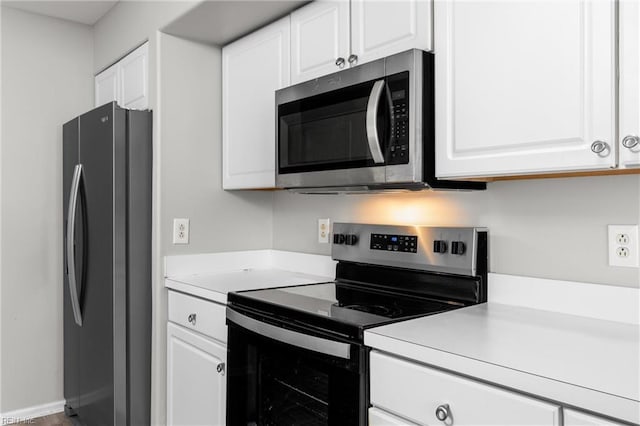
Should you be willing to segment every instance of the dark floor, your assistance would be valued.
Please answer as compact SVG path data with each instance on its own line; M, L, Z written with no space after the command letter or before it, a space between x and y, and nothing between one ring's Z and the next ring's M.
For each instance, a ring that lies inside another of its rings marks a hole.
M21 422L25 424L32 426L73 426L73 423L62 413L59 413L41 417L32 420ZM19 426L21 423L17 423Z

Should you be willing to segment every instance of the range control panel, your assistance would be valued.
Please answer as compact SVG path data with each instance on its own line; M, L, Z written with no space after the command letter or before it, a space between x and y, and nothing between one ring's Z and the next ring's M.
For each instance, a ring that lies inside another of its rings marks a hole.
M410 253L417 253L418 237L414 235L406 235L384 234L372 233L370 237L370 249L375 250L396 251Z
M483 228L465 227L438 227L360 224L352 223L334 223L333 230L332 259L337 260L440 272L470 275L476 275L478 264L485 270L487 263L487 230Z

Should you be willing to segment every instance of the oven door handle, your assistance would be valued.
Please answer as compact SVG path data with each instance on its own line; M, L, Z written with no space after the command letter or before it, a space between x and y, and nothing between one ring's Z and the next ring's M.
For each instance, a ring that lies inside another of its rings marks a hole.
M368 100L366 114L366 131L369 148L375 164L383 164L385 160L384 156L382 152L378 133L377 129L378 125L378 111L385 84L385 80L383 79L375 82L373 86Z
M339 342L306 334L275 326L252 318L239 313L227 307L226 313L227 319L236 324L259 335L265 336L274 340L294 346L328 355L350 360L350 344Z

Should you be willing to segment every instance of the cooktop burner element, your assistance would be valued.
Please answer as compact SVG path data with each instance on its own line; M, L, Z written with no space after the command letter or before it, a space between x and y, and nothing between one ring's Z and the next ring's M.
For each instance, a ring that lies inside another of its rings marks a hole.
M345 305L341 306L337 303L335 304L339 306L346 309L351 309L359 311L376 315L388 317L392 318L400 316L402 314L402 310L399 308L390 307L382 305L369 305L357 304Z

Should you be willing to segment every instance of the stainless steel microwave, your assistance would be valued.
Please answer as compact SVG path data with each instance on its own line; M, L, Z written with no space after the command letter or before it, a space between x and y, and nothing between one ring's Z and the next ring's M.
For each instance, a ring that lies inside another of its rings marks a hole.
M469 189L485 189L485 183L441 180L435 179L434 112L434 54L414 49L276 91L276 139L276 183L277 187L312 193L355 192L364 190Z

